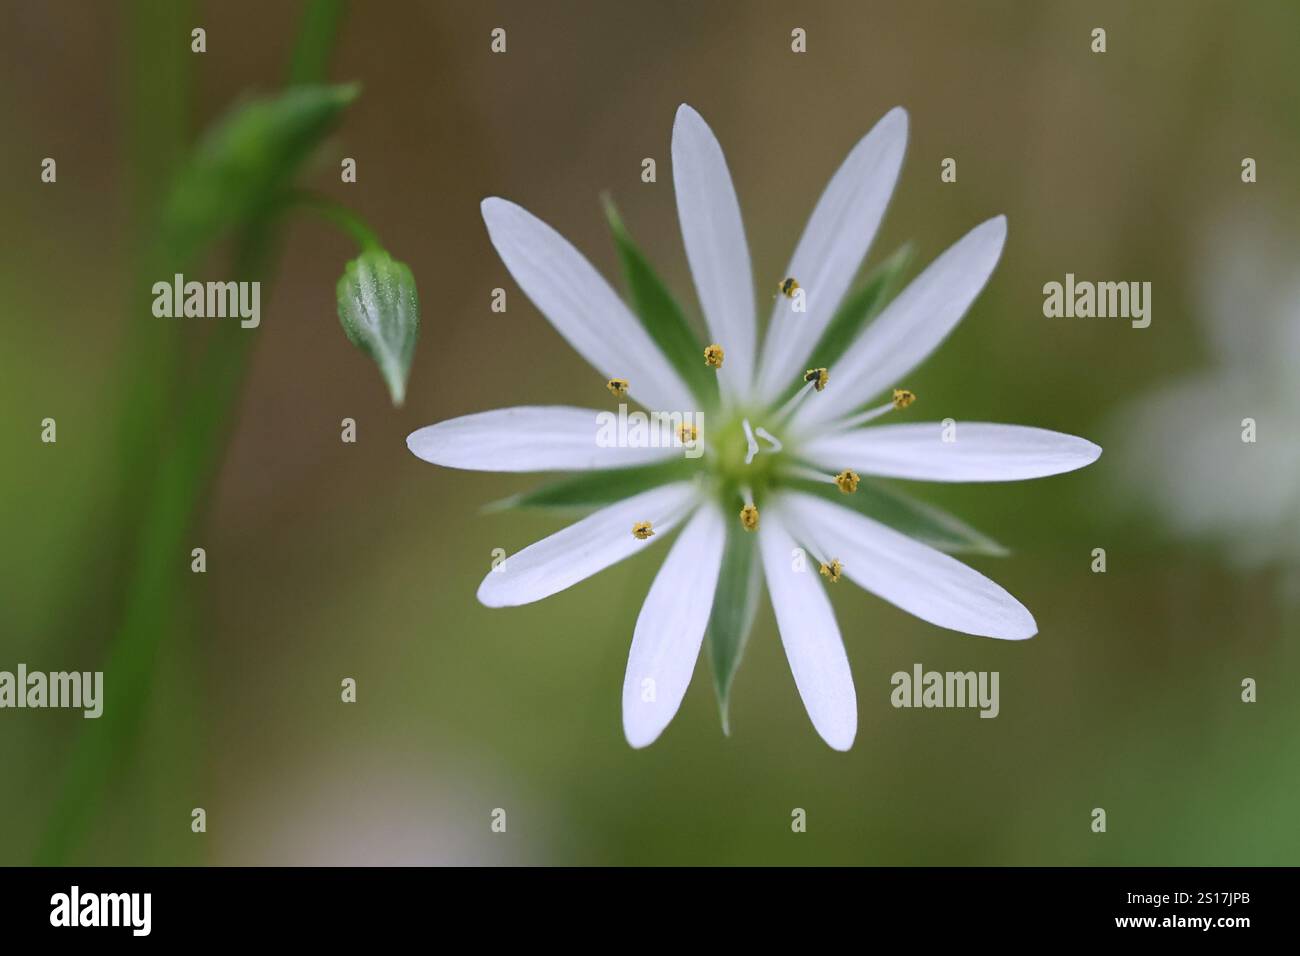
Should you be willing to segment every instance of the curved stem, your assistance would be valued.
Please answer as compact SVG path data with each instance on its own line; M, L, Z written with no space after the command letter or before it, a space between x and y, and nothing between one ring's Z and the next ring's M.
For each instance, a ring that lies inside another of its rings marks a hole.
M286 208L302 208L313 212L342 230L357 242L363 252L371 251L383 248L378 237L361 218L350 210L328 197L311 192L299 191L290 194L286 203Z

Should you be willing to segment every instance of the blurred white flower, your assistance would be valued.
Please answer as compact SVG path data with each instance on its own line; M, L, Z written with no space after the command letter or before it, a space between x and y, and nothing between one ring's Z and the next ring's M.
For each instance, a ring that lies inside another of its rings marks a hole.
M213 829L215 862L218 866L532 866L554 858L557 848L572 840L570 820L540 794L521 786L515 775L495 764L479 747L472 751L439 747L411 752L341 742L325 751L322 758L278 765L275 776L255 775L225 782L219 800L225 825ZM507 829L508 839L492 829L494 818L514 808L527 808L527 816L546 825Z
M1245 568L1300 561L1300 341L1300 276L1295 269L1296 245L1263 228L1235 221L1207 231L1214 239L1202 250L1196 271L1196 317L1211 357L1206 368L1152 390L1121 410L1121 474L1139 503L1155 512L1178 535L1223 546L1230 563ZM1242 440L1250 425L1253 420L1254 442Z
M599 412L567 407L520 407L480 413L422 428L407 438L412 453L437 465L491 471L614 469L601 483L629 482L627 497L522 550L485 577L477 596L488 607L522 605L556 594L685 526L649 591L635 626L623 692L624 730L637 748L655 740L674 716L689 684L716 602L757 594L764 576L797 690L818 733L835 749L849 749L857 731L856 697L848 661L825 586L844 577L923 620L969 634L1006 639L1030 638L1038 629L1029 611L997 584L954 558L838 502L856 492L860 475L952 482L1019 480L1066 472L1094 462L1101 449L1084 439L1036 428L984 423L862 425L912 404L913 394L895 387L947 337L983 287L1001 254L1007 228L1001 215L979 225L942 254L842 350L832 369L805 369L866 255L898 177L907 138L907 113L895 108L853 148L816 205L780 285L763 347L759 349L753 277L739 205L720 145L698 112L684 105L677 112L672 145L674 183L684 243L712 344L697 355L716 373L720 396L708 416L723 423L704 432L705 452L691 475L632 485L635 467L680 456L680 448L602 447L595 439ZM658 411L692 411L702 403L646 329L582 255L549 226L510 201L489 197L481 207L492 242L518 284L567 341L595 367L612 389ZM759 559L729 562L734 540L756 532ZM741 648L752 616L737 612L739 639Z

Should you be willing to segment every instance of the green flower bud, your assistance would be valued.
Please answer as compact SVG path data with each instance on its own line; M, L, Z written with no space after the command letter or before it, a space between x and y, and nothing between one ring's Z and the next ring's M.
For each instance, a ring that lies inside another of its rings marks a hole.
M337 301L340 320L348 339L376 362L388 386L394 405L399 406L403 403L407 380L419 329L419 306L416 284L409 268L381 249L370 249L348 263L337 285Z

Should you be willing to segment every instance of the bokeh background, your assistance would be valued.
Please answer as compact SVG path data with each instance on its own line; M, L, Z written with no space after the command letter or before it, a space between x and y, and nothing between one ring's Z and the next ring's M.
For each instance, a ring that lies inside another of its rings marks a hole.
M151 479L191 427L184 389L206 395L199 356L231 337L254 337L215 457L171 565L144 591L161 636L141 666L137 716L86 721L72 711L0 711L0 863L1045 864L1275 864L1300 862L1296 569L1285 557L1242 565L1219 538L1186 537L1149 504L1169 470L1122 451L1125 421L1153 387L1216 364L1198 288L1225 221L1300 235L1300 8L1289 2L526 3L454 2L355 4L340 25L326 75L364 88L301 180L360 213L418 279L424 321L405 408L393 409L375 367L343 338L333 288L353 245L318 219L290 219L264 296L262 328L155 319L141 303L148 208L185 144L242 98L282 87L304 12L302 3L4 2L0 4L0 211L0 410L0 668L100 670L131 627L127 600L160 491ZM668 147L678 103L696 106L721 138L737 185L760 288L776 281L822 187L852 144L894 104L910 110L912 135L901 181L870 262L913 240L919 268L983 218L1007 213L1010 241L990 284L947 344L912 379L926 415L1032 424L1090 437L1108 452L1086 471L1025 484L913 488L1011 547L1011 557L971 559L1034 611L1041 633L1018 645L946 633L847 586L833 593L858 691L861 730L851 753L835 754L816 737L798 699L766 601L732 694L732 736L724 738L705 661L674 723L651 749L633 752L622 738L619 697L632 626L658 558L633 559L539 605L491 612L473 599L496 546L513 551L561 525L547 514L480 514L480 505L531 486L535 478L447 472L413 458L403 440L415 427L484 408L542 402L588 404L598 381L518 291L491 249L477 209L484 195L509 196L557 227L621 287L598 196L605 189L681 301L699 314L675 220ZM891 708L889 676L913 666L1001 672L1001 714ZM1064 277L1153 282L1153 324L1042 317L1042 285ZM1211 491L1231 500L1249 447L1228 444ZM1201 423L1235 437L1255 398L1247 391ZM157 410L159 426L125 441L123 423L140 406ZM1258 322L1264 306L1246 295L1222 322ZM198 278L222 277L229 250L218 245ZM358 183L338 182L340 157L357 158ZM189 573L191 546L208 550L207 574ZM508 30L508 53L489 53L489 31ZM39 182L44 156L58 159L58 184ZM642 157L657 158L658 183L640 182ZM189 53L193 26L207 29L207 53ZM494 286L509 290L507 314L489 310ZM45 416L58 420L58 444L38 440ZM339 702L342 678L357 679L358 703ZM942 158L957 158L958 182L939 182ZM1259 702L1240 702L1242 678L1258 680ZM1105 27L1109 52L1092 54L1090 30ZM807 30L808 53L790 53L792 28ZM339 441L342 418L358 421L356 445ZM1108 833L1090 832L1092 808L1107 809ZM207 833L190 832L191 808L207 810ZM1240 181L1245 156L1258 160L1258 183ZM151 340L166 334L176 347L148 359ZM794 807L807 810L808 833L790 832ZM488 827L496 807L508 811L506 834ZM1107 573L1089 570L1096 547L1107 550Z

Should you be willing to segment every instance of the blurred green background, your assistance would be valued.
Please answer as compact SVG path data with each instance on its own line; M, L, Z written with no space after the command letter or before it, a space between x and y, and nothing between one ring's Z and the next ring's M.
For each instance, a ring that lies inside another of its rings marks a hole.
M1005 212L1010 240L992 281L946 346L910 380L925 415L1032 424L1108 442L1119 410L1155 384L1212 360L1194 319L1197 254L1221 214L1300 222L1300 7L1291 2L655 3L396 2L352 7L339 27L326 78L363 87L300 180L362 214L418 279L424 323L404 409L393 410L375 367L342 336L333 287L354 247L312 218L288 220L259 327L153 318L146 304L148 208L182 148L239 99L283 86L304 13L300 3L0 2L0 196L5 240L0 265L0 414L5 466L0 473L0 668L100 670L119 638L142 531L162 492L147 482L205 407L201 356L239 339L254 349L227 416L224 443L173 561L145 597L161 628L132 721L112 709L96 722L69 711L0 711L0 863L911 864L1299 864L1300 704L1296 680L1296 608L1279 598L1295 567L1232 568L1214 544L1179 541L1137 507L1111 453L1083 472L1024 484L913 488L1011 547L1012 557L970 561L1025 602L1041 625L1034 641L1004 644L940 630L848 586L833 593L858 692L861 729L851 753L832 753L810 728L765 602L732 695L732 737L723 737L705 661L665 736L641 753L624 743L619 698L633 623L663 548L534 606L490 612L473 596L497 546L512 552L561 525L546 514L479 514L479 508L538 479L441 471L412 457L403 439L419 425L513 403L590 404L594 376L519 292L490 247L477 205L488 194L512 198L555 226L622 287L598 199L604 189L689 312L699 314L676 223L668 144L676 105L692 103L718 133L737 184L759 288L774 284L824 183L853 144L894 104L911 112L905 169L870 262L914 239L920 267L982 219ZM999 670L1002 714L891 708L889 676L918 662L933 670ZM1153 282L1153 324L1043 318L1042 287L1064 277ZM124 441L123 417L143 406L159 410L159 427ZM229 241L192 277L226 277ZM189 574L190 548L207 549L208 573ZM338 182L342 156L357 158L358 183ZM1259 183L1240 182L1242 157L1258 159ZM489 31L508 30L508 53L489 53ZM1259 703L1240 702L1241 678L1259 681ZM58 420L58 444L40 443L42 418ZM942 158L957 158L958 183L939 182ZM658 183L640 182L641 158L657 158ZM339 702L342 678L358 680L358 703ZM1090 832L1091 808L1107 809L1108 833ZM57 185L38 178L45 156L58 159ZM495 286L510 293L506 315L489 311ZM807 30L808 53L790 53L792 28ZM342 418L358 421L356 445L339 441ZM208 52L191 54L189 29L202 26ZM208 832L190 832L192 807L206 808ZM1090 30L1107 29L1106 54L1090 52ZM1095 547L1107 549L1108 573L1090 572ZM807 833L790 832L794 807L808 811ZM507 833L489 830L496 807L508 811ZM162 334L175 346L139 363Z

